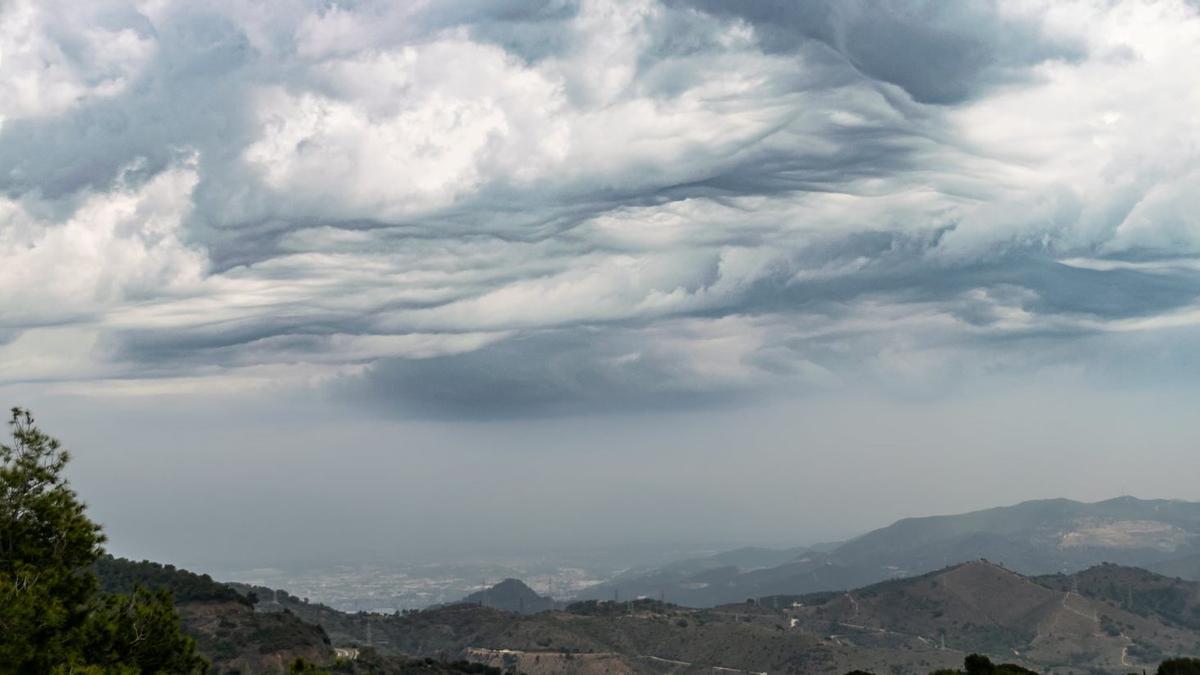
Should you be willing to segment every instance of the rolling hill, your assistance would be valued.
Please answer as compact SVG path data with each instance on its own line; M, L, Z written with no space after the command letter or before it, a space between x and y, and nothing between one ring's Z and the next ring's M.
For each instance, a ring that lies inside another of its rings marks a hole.
M971 561L915 577L890 580L854 590L801 596L772 596L705 609L683 607L655 600L585 601L534 614L518 614L470 603L393 615L346 614L282 594L284 606L308 622L323 626L336 644L371 645L382 653L469 660L528 673L659 672L697 672L721 669L736 672L844 673L851 670L925 674L937 668L958 666L967 654L978 652L1043 673L1123 673L1152 666L1168 656L1200 653L1200 634L1195 627L1200 585L1133 568L1106 565L1071 574L1026 577L993 562Z
M1171 585L1171 580L1143 571L1113 566L1047 579L1025 577L991 562L974 561L917 577L885 582L834 596L824 602L795 609L794 614L804 626L834 626L851 634L869 632L910 636L962 653L976 652L1023 661L1041 669L1075 667L1113 671L1156 663L1165 655L1195 652L1198 636L1192 627L1165 614L1152 611L1132 611L1098 593L1084 594L1075 588L1106 588L1103 576L1139 576L1145 588L1160 588L1177 603L1193 597L1194 588ZM1118 575L1109 571L1124 570Z

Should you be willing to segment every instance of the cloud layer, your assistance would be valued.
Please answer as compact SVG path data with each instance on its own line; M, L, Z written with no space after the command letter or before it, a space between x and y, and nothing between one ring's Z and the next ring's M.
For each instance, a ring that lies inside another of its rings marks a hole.
M1189 373L1191 334L1200 322L1200 73L1200 14L1187 2L805 3L687 0L359 3L109 2L77 4L15 0L0 11L0 382L106 393L277 388L319 391L400 415L480 417L714 405L784 392L864 387L935 393L975 376L1035 374L1050 369L1122 377L1117 361L1148 364L1147 343L1173 363L1152 372Z

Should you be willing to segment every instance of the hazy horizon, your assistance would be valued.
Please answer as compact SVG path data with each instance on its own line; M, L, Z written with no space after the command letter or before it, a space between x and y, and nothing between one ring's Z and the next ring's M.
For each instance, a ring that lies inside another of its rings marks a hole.
M139 402L57 411L52 401L42 405L42 421L75 451L72 481L108 533L113 553L220 571L256 567L314 567L338 563L410 563L580 557L590 550L626 564L664 562L678 554L751 545L783 548L845 539L908 517L956 513L1037 499L1062 497L1091 502L1121 496L1195 500L1195 431L1168 422L1187 414L1188 400L1150 396L1092 400L1071 412L1052 407L1066 395L1061 390L1043 395L933 402L888 399L800 400L706 412L474 422L400 421L368 417L318 401L296 402L285 410L258 407L251 420L235 401L197 409L161 402L156 418L146 417ZM1133 449L1144 443L1177 469L1168 475ZM1154 432L1128 426L1129 413L1155 425ZM946 445L929 445L931 428ZM1023 424L1009 426L1015 413Z
M955 513L1053 496L1094 502L1120 495L1198 500L1200 352L1200 9L1195 2L714 2L703 0L306 1L233 2L15 0L0 7L0 404L27 406L74 454L69 476L116 554L214 570L388 561L415 563L548 556L654 560L679 552L745 545L786 547L847 538L910 516Z

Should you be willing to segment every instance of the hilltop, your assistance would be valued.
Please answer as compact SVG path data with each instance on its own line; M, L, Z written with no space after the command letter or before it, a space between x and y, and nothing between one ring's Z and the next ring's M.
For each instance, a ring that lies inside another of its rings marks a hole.
M462 602L468 604L476 604L500 610L525 614L549 610L561 606L555 600L538 594L521 580L509 578L493 586L471 594L463 598Z
M1154 616L1169 624L1200 631L1200 583L1161 575L1142 569L1106 563L1071 575L1060 574L1037 577L1036 582L1058 590L1069 591L1089 598L1102 600L1143 617Z

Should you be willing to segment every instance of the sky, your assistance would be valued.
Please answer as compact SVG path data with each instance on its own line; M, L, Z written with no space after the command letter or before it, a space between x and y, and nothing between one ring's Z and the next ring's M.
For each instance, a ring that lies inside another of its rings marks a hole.
M849 536L904 516L952 512L1039 497L1197 497L1194 409L1200 384L1200 5L1182 1L952 2L717 0L308 2L0 1L0 403L27 406L73 451L72 481L118 553L204 567L376 559L446 559L565 548L748 543L787 546Z

